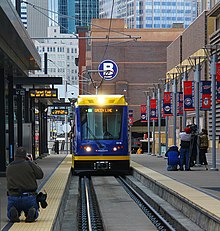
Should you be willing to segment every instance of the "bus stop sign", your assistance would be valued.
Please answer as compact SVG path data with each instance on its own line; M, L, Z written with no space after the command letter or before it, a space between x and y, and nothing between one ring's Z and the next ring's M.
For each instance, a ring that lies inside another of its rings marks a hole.
M116 63L114 61L110 60L106 60L102 61L99 65L98 69L99 71L99 75L106 80L110 80L114 79L117 75L118 71L118 67Z

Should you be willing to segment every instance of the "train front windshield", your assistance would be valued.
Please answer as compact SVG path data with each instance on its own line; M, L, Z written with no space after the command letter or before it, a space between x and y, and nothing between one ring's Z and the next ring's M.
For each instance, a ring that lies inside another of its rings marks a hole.
M82 107L84 108L80 108L80 114L81 122L80 120L81 128L81 132L82 130L81 136L82 140L116 140L120 139L121 135L122 124L123 108L124 107Z

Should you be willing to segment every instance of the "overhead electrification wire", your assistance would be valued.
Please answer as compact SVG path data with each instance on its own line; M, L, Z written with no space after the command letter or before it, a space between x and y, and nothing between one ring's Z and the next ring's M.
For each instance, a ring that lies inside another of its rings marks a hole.
M111 30L112 19L113 15L114 5L114 0L113 1L112 3L111 14L109 26L107 38L107 44L105 46L104 55L103 53L102 60L103 60L106 54L108 48L109 42L109 38ZM104 77L102 77L102 79L100 83L97 87L99 89L103 83L104 81Z
M29 5L33 7L33 8L37 10L37 8L51 13L57 14L58 16L62 16L64 18L69 18L80 22L84 22L84 20L76 19L75 17L62 14L59 13L51 10L47 9L44 8L30 3L25 1L21 1L21 3L24 3ZM116 30L111 29L111 31L128 37L132 39L137 39L141 37L134 38L130 35ZM98 28L102 29L109 30L109 28L103 27L95 24L89 23L88 23L91 27L91 25ZM44 14L45 16L49 18L57 24L59 25L60 24L55 21L56 20L51 19L48 15ZM66 29L68 28L63 27Z

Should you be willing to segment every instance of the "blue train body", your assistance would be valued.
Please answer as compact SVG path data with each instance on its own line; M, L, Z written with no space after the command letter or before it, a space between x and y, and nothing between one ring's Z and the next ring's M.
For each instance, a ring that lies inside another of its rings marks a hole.
M86 173L92 173L105 174L120 173L125 174L129 173L130 165L130 157L128 147L128 107L123 95L83 95L78 97L75 107L75 130L73 148L74 146L72 168L75 174Z

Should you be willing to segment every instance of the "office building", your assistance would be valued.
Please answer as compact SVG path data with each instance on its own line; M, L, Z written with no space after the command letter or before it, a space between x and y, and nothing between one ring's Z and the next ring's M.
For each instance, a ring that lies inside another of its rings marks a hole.
M198 7L197 0L181 0L177 1L171 0L166 1L162 0L153 1L151 0L144 0L142 1L138 0L136 1L132 0L125 2L121 0L116 0L114 4L113 18L124 18L128 28L165 28L182 27L187 28L191 23L198 15ZM100 0L100 18L110 18L111 14L112 4L104 0Z
M63 86L57 86L59 89L59 98L72 98L77 96L79 91L78 74L78 68L75 63L75 60L78 56L78 40L73 38L75 37L70 34L61 34L59 26L48 27L48 38L41 41L34 41L36 47L41 57L41 64L42 70L34 72L34 76L41 76L46 72L44 68L45 61L44 58L44 54L47 53L47 76L54 77L62 77L63 81ZM64 94L67 93L67 95Z

